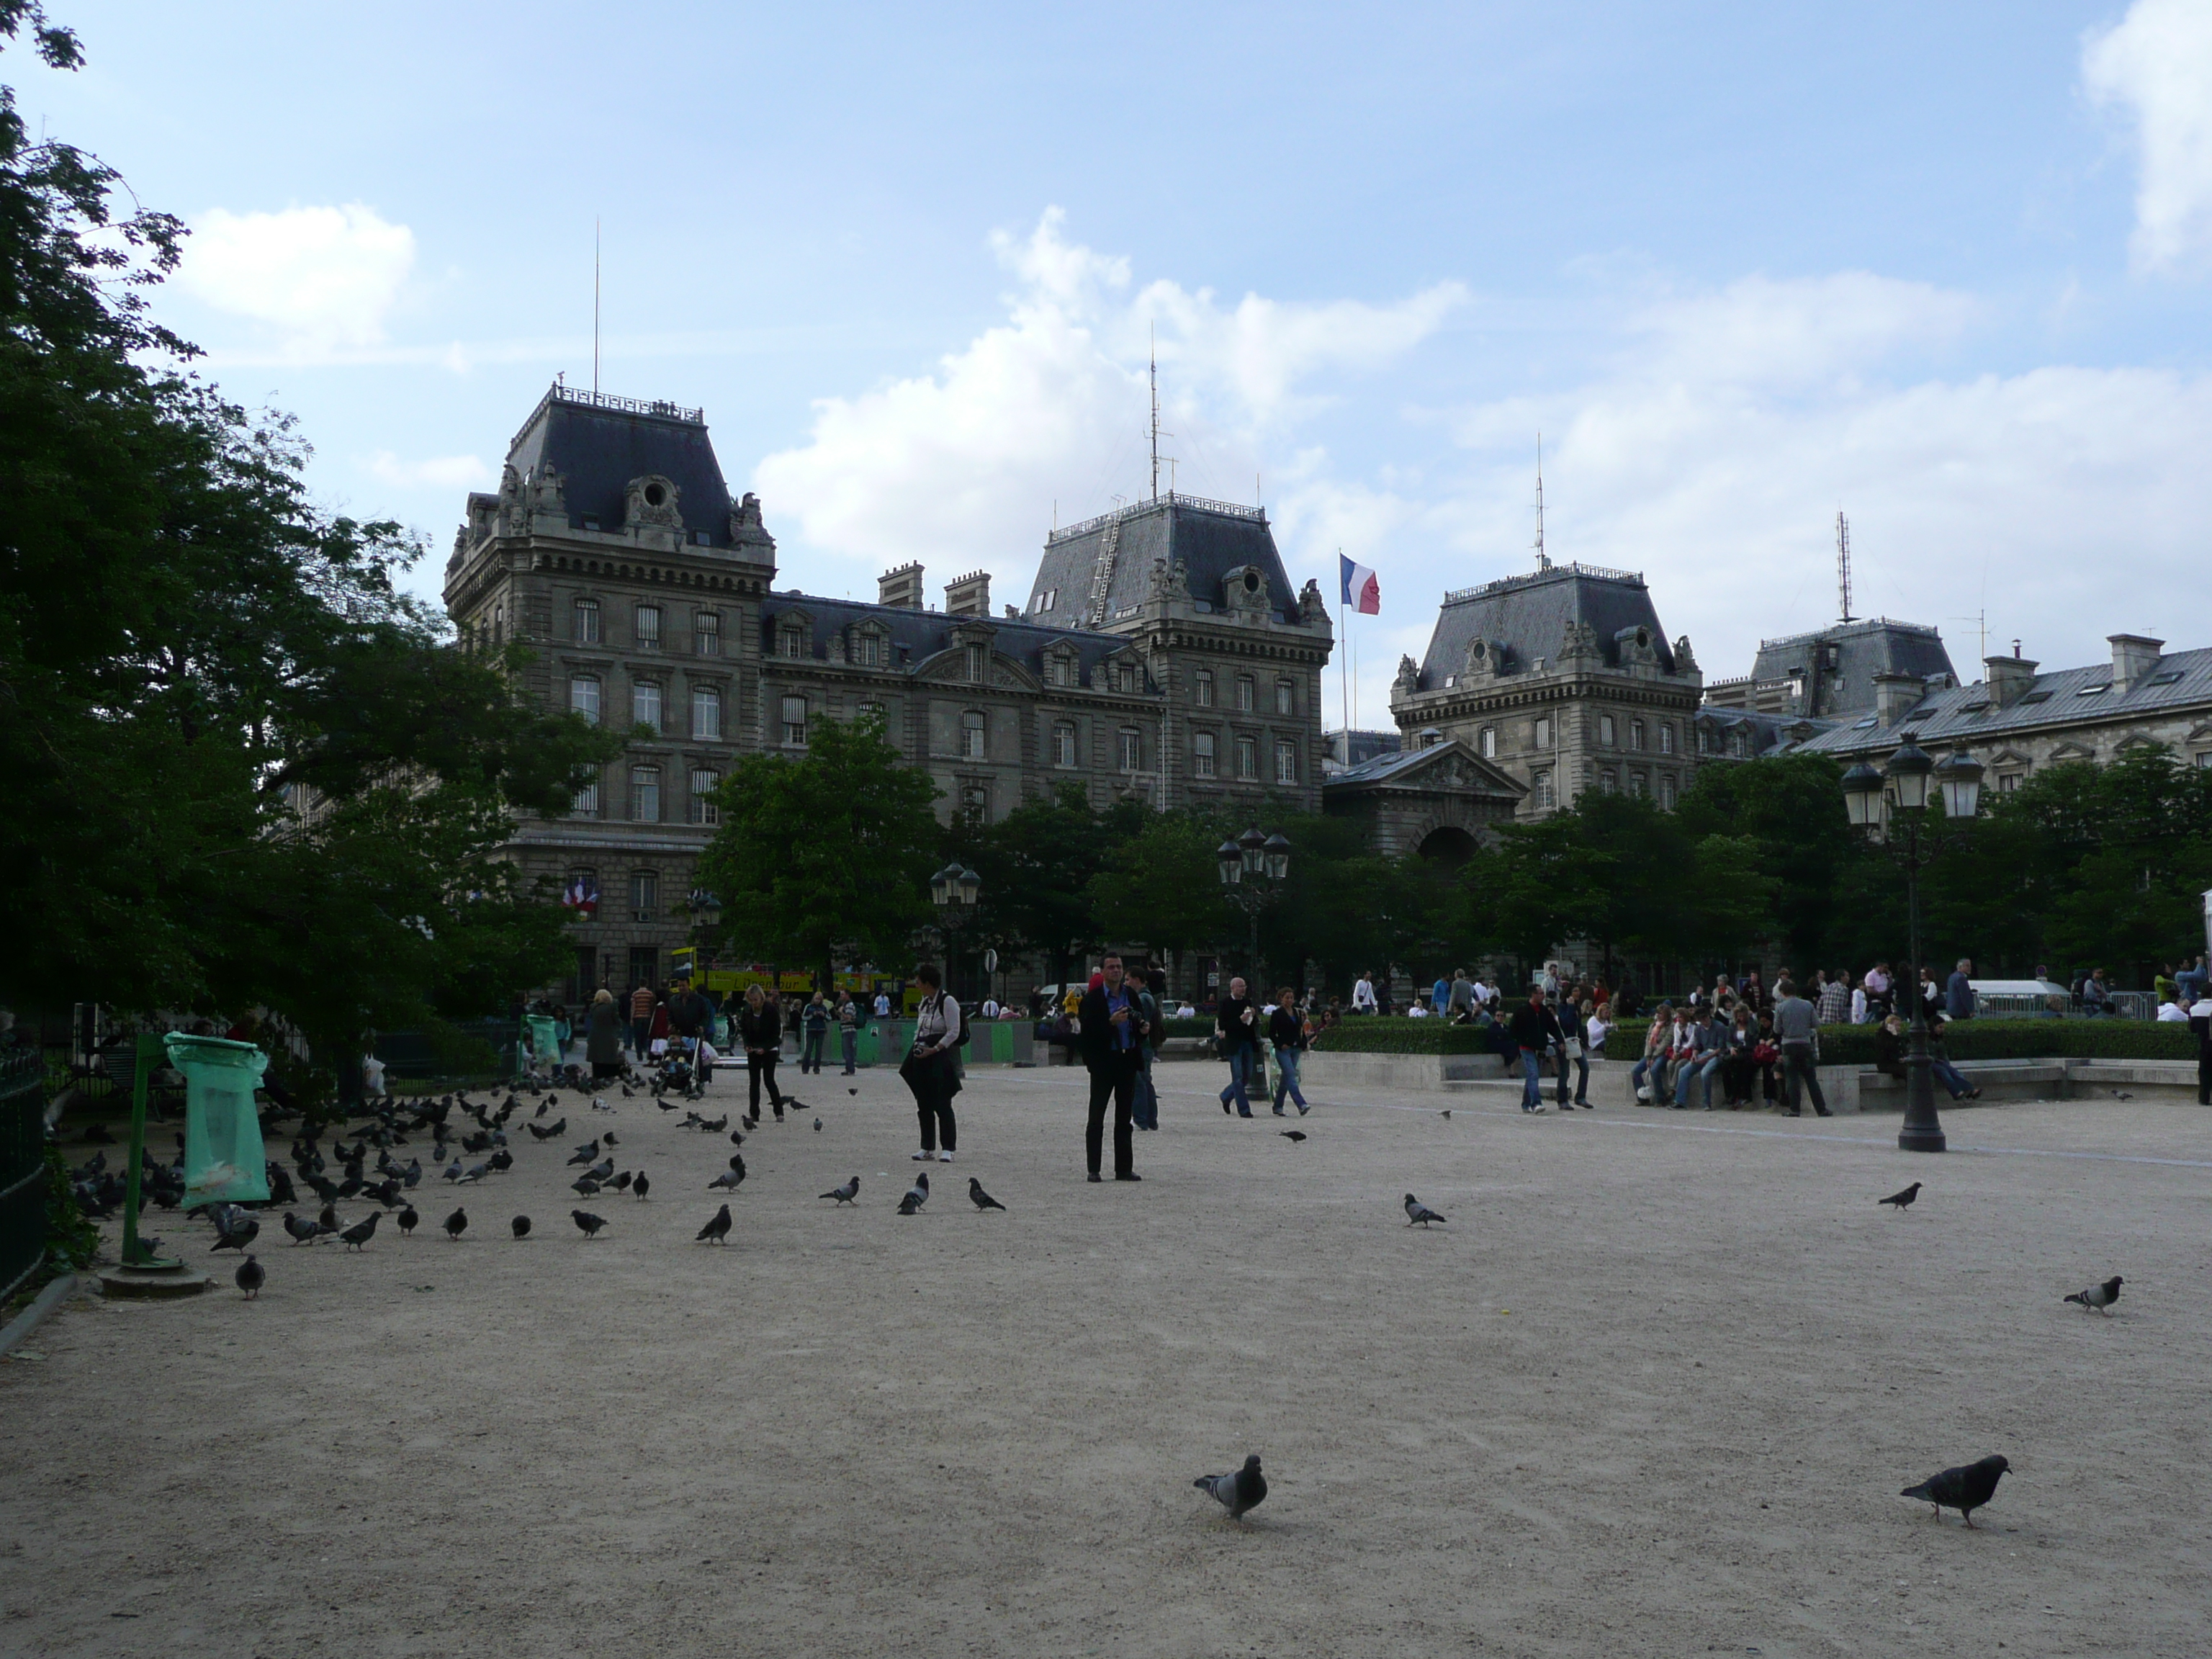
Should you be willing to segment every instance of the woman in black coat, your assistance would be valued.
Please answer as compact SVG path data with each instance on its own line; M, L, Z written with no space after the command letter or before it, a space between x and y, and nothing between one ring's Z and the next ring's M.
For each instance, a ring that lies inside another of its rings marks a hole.
M745 1049L750 1094L749 1123L757 1126L759 1121L761 1086L765 1078L775 1119L783 1121L783 1098L775 1081L775 1066L781 1053L782 1023L780 1010L757 983L747 989L744 1006L738 1017L739 1040Z
M588 1013L586 1024L586 1056L595 1079L620 1076L625 1067L621 1051L626 1028L611 991L603 988L596 993Z

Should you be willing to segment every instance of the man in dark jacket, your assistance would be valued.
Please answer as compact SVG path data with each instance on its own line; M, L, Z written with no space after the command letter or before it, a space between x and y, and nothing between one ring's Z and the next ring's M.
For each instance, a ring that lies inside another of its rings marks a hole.
M1247 1082L1259 1057L1258 1012L1248 997L1245 980L1240 976L1231 979L1228 996L1222 1000L1216 1015L1217 1052L1231 1068L1231 1082L1218 1095L1225 1115L1234 1109L1237 1115L1248 1118L1253 1116Z
M1101 982L1084 994L1079 1013L1080 1052L1091 1079L1085 1143L1088 1181L1101 1181L1104 1113L1109 1096L1114 1104L1115 1179L1133 1182L1142 1179L1133 1170L1133 1107L1146 1027L1135 988L1127 981L1121 957L1110 953L1103 961Z
M1522 1110L1532 1114L1544 1111L1541 1097L1541 1067L1547 1047L1561 1040L1557 1016L1547 1007L1540 985L1530 989L1528 1001L1511 1013L1507 1031L1516 1050L1524 1080Z

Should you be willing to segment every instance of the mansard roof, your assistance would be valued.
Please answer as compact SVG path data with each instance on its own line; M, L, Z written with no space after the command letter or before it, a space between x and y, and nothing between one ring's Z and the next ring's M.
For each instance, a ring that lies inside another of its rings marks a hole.
M1421 692L1443 690L1448 678L1467 673L1468 646L1479 637L1491 643L1501 673L1528 672L1536 659L1558 659L1569 624L1581 623L1593 629L1599 651L1607 667L1620 667L1620 634L1644 629L1665 672L1676 672L1675 659L1641 574L1567 563L1445 594L1417 686Z
M873 622L883 629L893 651L891 667L912 669L953 646L956 632L964 627L988 628L994 635L994 650L1042 676L1044 653L1049 648L1073 649L1085 684L1096 664L1133 647L1127 636L968 614L954 614L816 596L793 591L771 592L762 607L763 649L773 657L776 630L782 618L798 614L811 623L809 657L816 660L827 658L830 638L861 622Z
M696 544L696 532L705 532L713 547L730 546L731 498L701 410L596 393L555 383L514 436L506 462L526 479L549 464L559 474L571 528L580 528L586 516L611 532L626 522L628 485L635 479L658 475L674 483L685 542Z
M1881 674L1905 674L1925 680L1939 676L1958 678L1936 627L1879 617L1833 624L1822 629L1761 642L1750 678L1758 683L1802 678L1811 690L1805 712L1820 715L1840 715L1875 708L1875 678Z
M1203 609L1223 606L1224 578L1239 567L1256 566L1266 574L1274 620L1296 624L1299 613L1298 595L1282 563L1263 509L1170 493L1054 532L1048 538L1024 616L1031 620L1081 627L1098 627L1133 612L1152 592L1156 561L1183 567L1186 592ZM1111 571L1101 604L1092 605L1092 587L1104 553ZM1050 609L1043 608L1048 594L1054 597Z

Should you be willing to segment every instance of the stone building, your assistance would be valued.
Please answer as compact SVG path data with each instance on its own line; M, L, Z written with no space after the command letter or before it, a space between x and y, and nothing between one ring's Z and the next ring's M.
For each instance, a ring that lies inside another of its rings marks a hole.
M595 720L643 728L564 818L519 817L508 853L525 870L574 896L575 962L567 994L665 976L671 950L688 940L685 899L716 816L708 796L741 754L804 751L816 721L879 714L893 744L939 787L939 811L996 818L1059 782L1078 782L1097 805L1131 794L1161 808L1206 801L1318 810L1320 678L1332 636L1317 588L1293 592L1260 511L1170 495L1053 535L1027 611L990 616L989 578L978 572L947 584L944 611L927 609L919 563L885 573L874 605L776 589L776 549L755 496L731 499L701 410L592 394L556 384L512 442L497 492L471 494L446 569L446 605L465 638L530 645L529 690Z
M1875 681L1883 675L1913 675L1929 686L1955 685L1958 677L1936 627L1883 618L1843 621L1818 630L1761 642L1750 675L1709 682L1704 698L1708 708L1747 711L1791 719L1844 720L1871 711L1875 706Z

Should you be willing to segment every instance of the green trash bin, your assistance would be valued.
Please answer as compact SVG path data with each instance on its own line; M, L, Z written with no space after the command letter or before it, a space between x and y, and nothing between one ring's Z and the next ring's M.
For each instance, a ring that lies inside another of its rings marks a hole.
M556 1018L553 1016L532 1014L526 1017L526 1024L532 1049L538 1061L557 1071L562 1063Z
M269 1057L252 1043L170 1032L163 1040L168 1062L184 1075L186 1084L185 1203L188 1207L216 1201L266 1201L270 1196L264 1151L253 1096Z

